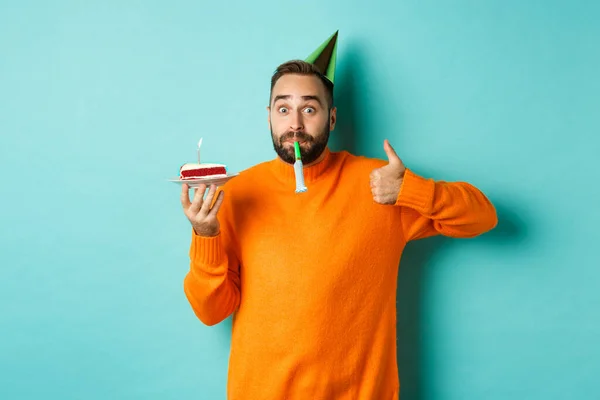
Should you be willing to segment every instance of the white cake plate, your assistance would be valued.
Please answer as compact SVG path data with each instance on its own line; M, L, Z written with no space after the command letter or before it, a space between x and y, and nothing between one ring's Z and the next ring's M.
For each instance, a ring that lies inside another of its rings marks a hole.
M203 184L209 186L214 184L218 187L224 185L227 181L240 174L236 173L231 174L227 174L226 176L204 178L186 179L181 179L177 178L169 179L169 181L174 182L180 184L184 184L184 183L188 184L191 188L195 188Z

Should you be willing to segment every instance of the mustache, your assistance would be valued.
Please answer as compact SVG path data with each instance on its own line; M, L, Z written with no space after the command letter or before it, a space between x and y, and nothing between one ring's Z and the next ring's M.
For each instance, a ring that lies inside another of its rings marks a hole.
M302 131L290 131L282 135L280 139L280 143L282 143L287 140L295 138L301 141L311 142L312 141L312 137L304 132Z

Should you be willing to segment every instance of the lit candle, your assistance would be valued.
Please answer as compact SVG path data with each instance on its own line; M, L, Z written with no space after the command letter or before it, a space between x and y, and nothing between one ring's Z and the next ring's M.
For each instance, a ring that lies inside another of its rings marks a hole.
M200 149L202 142L202 138L201 138L198 143L197 156L198 160L198 164L200 164Z

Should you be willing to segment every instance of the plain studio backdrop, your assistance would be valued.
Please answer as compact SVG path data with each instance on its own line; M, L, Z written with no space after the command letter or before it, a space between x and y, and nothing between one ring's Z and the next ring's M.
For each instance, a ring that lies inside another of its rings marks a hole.
M333 150L346 149L360 155L384 158L383 139L388 138L406 165L428 178L471 181L496 204L500 220L496 230L473 240L435 238L411 243L402 259L398 281L398 355L403 400L599 399L600 347L600 264L598 255L600 116L600 3L591 1L304 1L300 2L136 1L1 1L0 7L0 399L225 399L231 321L207 328L194 315L183 294L183 278L189 267L190 226L181 210L178 185L169 181L182 163L195 161L197 140L203 137L202 161L225 163L233 173L274 157L266 115L270 76L277 64L292 58L304 58L336 30L340 30L336 84L339 123L332 139Z

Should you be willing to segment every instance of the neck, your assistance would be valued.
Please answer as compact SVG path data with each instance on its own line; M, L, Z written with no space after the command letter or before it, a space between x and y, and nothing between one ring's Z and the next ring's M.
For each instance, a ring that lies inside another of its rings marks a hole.
M317 164L323 161L330 150L329 151L328 145L321 154L316 160L312 162L307 164L303 164L304 167L309 167ZM291 163L289 163L281 158L282 157L277 156L280 162L281 161L282 162L293 166L295 162L295 160Z
M329 149L327 146L317 160L303 166L304 179L307 184L317 179L328 170L332 163L332 157ZM275 170L279 177L285 181L292 183L295 182L295 175L293 165L293 163L289 163L283 160L281 157L277 156L275 160Z

